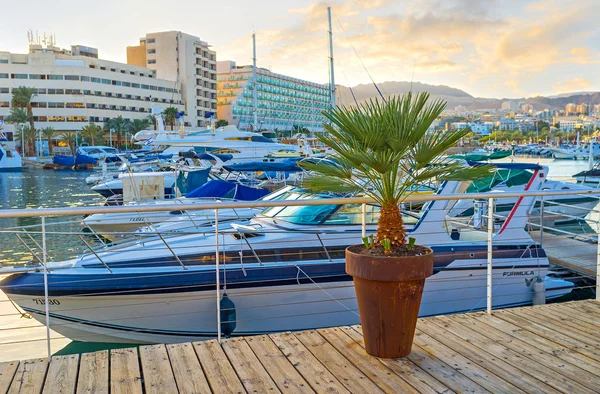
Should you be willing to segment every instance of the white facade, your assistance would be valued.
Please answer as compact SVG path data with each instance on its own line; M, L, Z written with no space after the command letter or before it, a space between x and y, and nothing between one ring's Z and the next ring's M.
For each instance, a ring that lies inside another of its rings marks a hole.
M474 133L482 135L489 135L492 131L493 127L493 123L489 122L482 123L480 122L454 122L450 124L452 129L459 129L470 128Z
M9 115L12 97L12 90L20 86L35 88L38 92L32 101L34 119L36 128L52 127L58 131L75 131L92 122L101 123L118 116L131 120L147 118L153 106L178 106L176 89L174 81L156 79L154 72L146 68L98 59L90 56L73 56L71 52L54 47L43 48L39 45L30 45L30 54L12 54L8 52L0 52L0 119L4 119Z
M513 111L515 111L519 109L519 103L516 102L512 100L510 100L502 103L502 110Z
M200 127L209 124L210 120L204 117L210 112L216 115L217 107L216 83L217 79L216 62L216 52L210 48L208 43L195 36L176 31L149 33L141 39L139 47L128 47L128 63L140 65L141 62L145 62L145 66L156 72L157 78L178 81L181 87L181 99L185 106L185 114L184 121L187 126ZM129 51L143 49L145 53L144 57Z

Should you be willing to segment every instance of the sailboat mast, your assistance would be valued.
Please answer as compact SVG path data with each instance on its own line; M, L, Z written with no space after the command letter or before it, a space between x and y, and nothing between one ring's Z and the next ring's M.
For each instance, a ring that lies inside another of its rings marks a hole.
M256 131L257 125L257 75L256 52L256 38L254 32L252 36L253 42L253 131Z
M330 82L331 104L332 108L336 108L336 100L335 96L336 92L335 84L334 69L333 46L332 24L331 13L331 7L327 7L328 14L329 30L329 50L330 72Z

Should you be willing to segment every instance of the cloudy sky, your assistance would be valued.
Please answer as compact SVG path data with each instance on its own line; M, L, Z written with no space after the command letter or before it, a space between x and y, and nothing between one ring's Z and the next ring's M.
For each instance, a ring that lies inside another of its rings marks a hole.
M293 0L229 0L222 2L183 0L167 2L155 0L105 0L93 3L76 0L62 0L58 3L50 3L45 0L31 0L10 4L11 18L4 18L0 26L0 50L24 53L27 49L27 29L56 33L59 47L79 44L98 47L102 58L125 62L125 46L137 44L139 37L152 31L178 30L198 36L214 46L219 60L234 60L241 64L251 63L251 33L257 31L258 65L282 73L319 82L328 81L328 51L326 5L332 5L337 84L352 85L370 82L368 72L376 82L411 80L460 88L478 97L523 97L581 91L600 91L600 0L332 0L328 2Z

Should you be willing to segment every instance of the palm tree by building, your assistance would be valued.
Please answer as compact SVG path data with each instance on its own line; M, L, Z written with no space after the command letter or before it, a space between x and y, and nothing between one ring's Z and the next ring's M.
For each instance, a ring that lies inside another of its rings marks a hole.
M95 141L98 140L105 139L105 134L103 128L93 122L83 127L80 132L82 137L86 139L91 142L91 145L96 145Z
M36 96L36 89L23 86L21 86L12 89L12 107L25 108L28 116L28 121L32 129L35 129L31 102L32 98Z
M134 134L138 132L143 130L147 130L152 124L148 118L143 118L145 119L134 119L131 123L130 131Z
M37 150L35 142L38 136L38 132L34 127L33 129L30 125L26 125L22 127L21 133L24 139L24 144L27 148L29 156L37 156ZM20 134L16 139L21 139Z
M229 124L227 120L223 119L221 119L217 121L215 125L216 128L227 126Z
M51 156L53 152L53 148L52 141L56 136L56 130L52 127L46 127L41 130L41 134L45 137L48 142L48 151Z
M72 154L73 153L75 152L75 148L76 138L75 133L64 133L58 136L62 141L62 142L67 144L71 150Z
M149 125L153 126L153 129L156 130L157 130L157 125L156 118L153 116L155 115L149 115L145 118L143 118L149 122Z
M26 109L17 107L10 108L10 113L4 122L16 125L20 125L20 128L24 127L24 126L29 120ZM29 150L30 145L26 138L25 141L21 141L21 154L27 155ZM16 134L14 138L20 141L22 137L20 132L17 136Z
M175 117L178 112L179 112L177 108L175 107L167 107L163 112L165 123L170 126L170 130L173 130L175 123L176 117Z
M122 137L123 133L130 129L131 121L122 117L120 114L118 117L109 119L109 121L105 122L104 126L104 130L110 132L111 128L116 133L117 143L117 148L120 150Z

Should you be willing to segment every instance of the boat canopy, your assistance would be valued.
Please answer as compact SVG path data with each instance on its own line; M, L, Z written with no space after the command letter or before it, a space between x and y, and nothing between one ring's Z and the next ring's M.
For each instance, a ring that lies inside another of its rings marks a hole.
M181 193L185 195L185 194L194 190L203 185L207 182L211 170L211 166L207 168L191 171L180 171L177 177L176 183L177 187Z
M472 161L467 160L467 164L471 166L491 166L497 168L511 169L534 170L540 170L543 168L541 165L533 163L483 163Z
M256 200L270 193L268 190L246 186L238 183L219 180L212 180L195 189L186 195L187 198L215 197L237 199L235 200L252 201Z
M466 160L471 161L480 161L495 160L507 157L512 155L512 151L499 151L488 154L490 155L481 154L451 155L450 158Z

